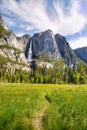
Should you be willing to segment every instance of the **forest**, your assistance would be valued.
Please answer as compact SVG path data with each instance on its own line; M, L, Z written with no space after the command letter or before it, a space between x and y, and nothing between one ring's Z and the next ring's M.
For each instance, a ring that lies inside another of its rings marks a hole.
M87 82L87 65L82 62L81 61L77 67L76 66L70 67L65 66L65 65L61 60L59 63L59 61L55 63L53 68L51 67L49 68L45 67L47 66L41 67L35 64L31 69L31 70L27 72L25 71L19 70L21 69L15 69L13 72L12 68L6 69L1 69L0 72L0 82L15 83L41 83L45 84L43 83L61 84L86 84Z

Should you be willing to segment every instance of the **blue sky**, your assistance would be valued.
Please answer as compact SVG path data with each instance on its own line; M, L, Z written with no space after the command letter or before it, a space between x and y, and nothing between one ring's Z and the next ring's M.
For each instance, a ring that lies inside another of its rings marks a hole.
M16 35L20 36L27 33L31 35L32 35L35 33L49 29L53 30L54 34L58 33L66 37L68 42L69 42L71 47L74 49L80 47L87 46L87 0L0 0L0 10L5 20L8 25L16 34Z

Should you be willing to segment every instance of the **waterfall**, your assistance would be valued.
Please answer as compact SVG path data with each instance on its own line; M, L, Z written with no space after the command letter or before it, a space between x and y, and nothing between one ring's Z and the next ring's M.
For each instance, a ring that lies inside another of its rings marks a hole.
M32 41L31 39L30 44L28 56L28 60L31 61L32 59Z

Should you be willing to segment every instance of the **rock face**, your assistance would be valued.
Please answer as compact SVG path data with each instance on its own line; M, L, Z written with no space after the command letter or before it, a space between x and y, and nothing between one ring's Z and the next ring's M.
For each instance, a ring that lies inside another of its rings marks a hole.
M33 35L33 37L31 37L29 43L27 45L25 53L26 53L26 57L28 58L29 51L30 49L29 50L30 46L30 42L31 43L32 49L32 60L34 59L38 60L39 59L41 60L42 58L42 61L53 62L54 60L54 62L59 59L63 60L68 66L70 66L74 65L78 63L79 59L75 54L74 52L70 47L65 38L65 37L62 36L58 34L54 35L52 31L51 30L47 30L44 32L38 33Z
M3 37L0 41L0 45L5 45L12 46L16 48L18 48L17 40L16 36L12 31L10 34Z
M26 47L28 42L29 42L30 36L29 34L28 36L28 34L21 37L16 37L16 36L12 31L11 33L7 35L0 39L0 45L6 45L14 47L19 49L24 52L25 52Z
M28 65L27 61L23 52L18 49L17 49L14 47L13 47L6 45L0 45L0 55L6 58L10 58L8 59L11 60L11 61L23 64L23 63L27 65Z
M6 70L12 69L13 67L14 71L16 69L20 69L24 71L29 71L30 69L29 65L25 57L24 53L14 47L6 45L0 45L0 66L2 70L4 68Z
M56 42L55 37L52 31L50 30L45 30L47 31L35 34L34 35L31 39L32 49L32 58L37 59L40 57L38 56L45 55L51 59L49 60L56 60L60 58L61 58L61 56ZM30 47L30 43L29 41L27 48ZM25 50L27 51L30 49ZM28 53L27 54L28 56Z
M30 40L31 36L29 34L25 34L27 35L23 35L22 37L17 37L18 44L18 48L24 52L25 52L26 48L27 45Z
M55 37L59 50L62 57L67 65L72 65L76 63L79 59L77 57L74 52L69 45L66 40L65 37L62 36L58 34L56 34Z
M17 39L15 34L12 32L8 35L7 35L0 39L0 55L5 56L7 58L11 58L9 59L16 62L17 61L19 63L24 63L28 64L27 61L26 57L25 59L25 54L24 45L23 47L24 42L22 42L22 39L20 44ZM25 45L26 47L26 44Z
M51 30L47 30L47 31L40 33L34 35L32 39L33 57L37 57L37 55L41 52L48 53L46 54L51 55L51 57L55 59L55 60L61 58L57 44L55 40L55 38L53 32Z
M81 48L75 49L74 51L78 57L86 63L87 63L87 47L83 47Z
M28 43L31 36L27 34L22 36L23 37L16 37L15 33L13 32L11 32L13 31L9 29L7 25L4 21L1 15L0 16L0 28L1 26L0 30L1 28L0 32L4 34L2 36L1 38L0 36L0 45L6 45L14 47L19 49L24 52L25 52L25 51L27 44ZM4 33L2 32L6 32Z
M20 69L24 71L26 71L30 70L29 64L25 56L25 49L28 41L30 37L30 35L24 35L23 37L17 38L15 34L15 33L12 32L5 23L2 17L0 15L0 34L1 32L0 39L0 61L1 59L0 65L3 70L3 68L7 69L12 68L16 69Z

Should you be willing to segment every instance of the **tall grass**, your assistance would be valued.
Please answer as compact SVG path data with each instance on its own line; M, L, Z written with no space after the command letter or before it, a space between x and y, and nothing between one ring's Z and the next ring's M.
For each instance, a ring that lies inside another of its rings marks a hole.
M52 92L51 95L48 95L51 101L51 103L45 115L43 120L45 128L45 130L87 130L87 90L86 88L86 92L84 88L79 88L78 86L78 88L74 90L74 89L67 90L63 89L57 90Z
M40 85L36 84L6 84L2 83L1 85L0 83L0 130L35 130L35 126L32 125L32 118L33 120L36 116L37 118L39 113L43 108L47 101L45 100L50 99L50 101L47 109L45 113L44 112L43 122L43 126L44 130L87 130L87 86L85 85L63 85L39 84Z
M28 88L30 87L12 87L12 84L9 88L6 84L6 88L4 85L4 87L0 87L0 130L32 130L34 129L31 123L31 119L40 111L45 103L44 96L44 92L37 89L37 90L33 88L33 89Z

